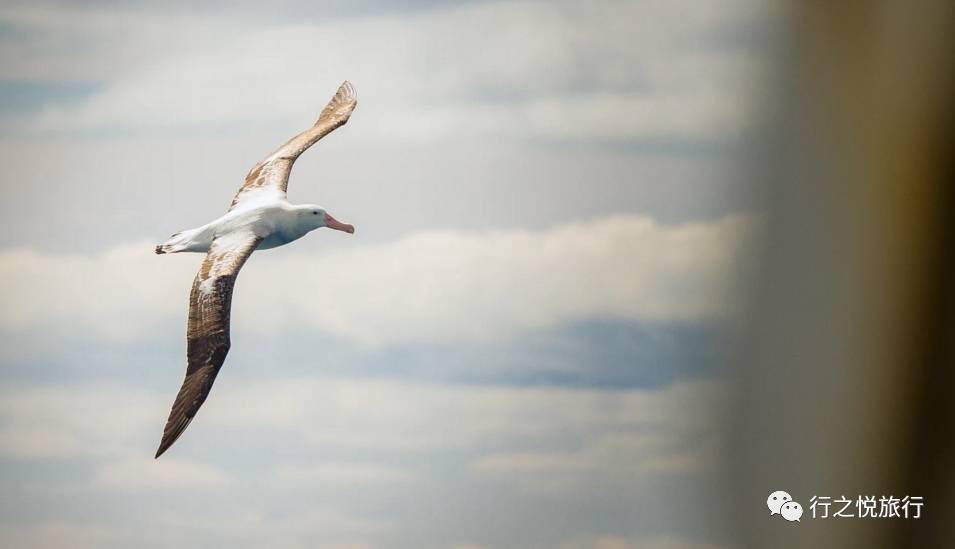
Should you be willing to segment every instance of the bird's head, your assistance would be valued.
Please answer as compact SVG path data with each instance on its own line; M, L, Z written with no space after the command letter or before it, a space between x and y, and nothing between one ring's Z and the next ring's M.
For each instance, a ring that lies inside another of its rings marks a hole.
M317 205L304 205L299 208L299 216L303 219L303 223L314 229L326 227L352 234L356 231L353 225L340 222L332 216L323 208Z

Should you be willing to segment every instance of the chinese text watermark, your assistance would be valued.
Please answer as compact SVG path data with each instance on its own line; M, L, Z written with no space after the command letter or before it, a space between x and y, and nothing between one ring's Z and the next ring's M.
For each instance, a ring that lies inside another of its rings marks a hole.
M808 502L812 519L857 518L920 519L924 500L921 496L909 496L897 497L893 495L859 495L851 499L843 495L837 497L813 495ZM778 515L790 522L799 522L804 513L802 505L794 500L788 492L777 490L768 495L767 504L771 515Z

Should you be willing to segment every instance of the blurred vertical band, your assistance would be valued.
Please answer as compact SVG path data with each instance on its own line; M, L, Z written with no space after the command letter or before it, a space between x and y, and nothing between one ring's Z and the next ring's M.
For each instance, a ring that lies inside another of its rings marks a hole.
M738 490L734 507L739 546L755 548L820 548L955 547L955 359L955 139L955 1L917 2L791 2L789 33L780 52L772 118L759 148L759 187L767 190L766 230L737 357L740 369L731 421L728 485ZM812 495L853 498L863 495L924 497L921 519L855 518L813 519L809 504ZM800 524L771 517L765 499L773 490L787 490L806 509Z

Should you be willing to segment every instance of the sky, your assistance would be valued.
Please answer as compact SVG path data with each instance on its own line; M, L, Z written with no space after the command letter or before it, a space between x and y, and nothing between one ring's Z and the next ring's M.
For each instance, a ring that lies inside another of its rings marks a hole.
M261 2L103 2L4 2L0 10L0 227L0 535L8 547L146 547L713 549L729 547L714 476L722 439L716 424L729 384L722 358L730 344L725 323L736 313L740 271L760 220L740 159L742 146L760 124L758 102L779 13L755 0L672 2L299 1ZM183 373L188 289L202 258L196 254L155 256L152 247L176 231L204 224L224 212L249 167L312 121L345 78L358 89L359 105L348 123L299 158L288 185L291 202L318 202L358 232L317 231L284 248L254 253L240 275L233 300L232 349L207 403L184 435L160 460L151 459Z

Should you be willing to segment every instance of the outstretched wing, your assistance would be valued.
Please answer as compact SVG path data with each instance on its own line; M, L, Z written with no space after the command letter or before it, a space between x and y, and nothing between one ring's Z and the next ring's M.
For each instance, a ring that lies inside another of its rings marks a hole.
M223 363L230 347L230 311L233 288L238 272L262 239L249 232L222 236L214 240L206 257L192 285L187 332L187 367L184 381L172 406L156 456L163 454L182 434L206 399L217 374Z
M285 194L287 187L289 174L294 161L307 149L327 134L346 123L357 104L357 94L351 83L345 81L321 113L314 126L295 136L253 167L247 176L245 182L236 195L230 206L230 210L247 197L255 194L252 190L269 189Z

